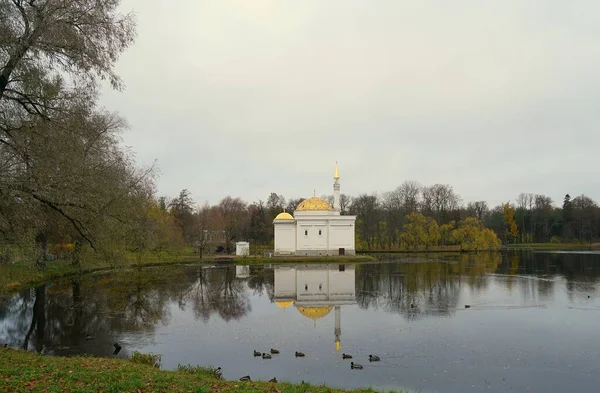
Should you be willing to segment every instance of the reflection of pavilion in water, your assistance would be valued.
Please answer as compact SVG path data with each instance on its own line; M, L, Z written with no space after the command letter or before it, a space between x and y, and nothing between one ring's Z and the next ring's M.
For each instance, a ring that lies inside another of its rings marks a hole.
M275 303L282 308L287 308L293 306L303 315L315 321L328 315L335 308L335 326L334 330L336 351L341 349L341 305L347 305L356 304L355 289L355 264L330 264L328 265L316 265L276 266L274 270L274 291Z

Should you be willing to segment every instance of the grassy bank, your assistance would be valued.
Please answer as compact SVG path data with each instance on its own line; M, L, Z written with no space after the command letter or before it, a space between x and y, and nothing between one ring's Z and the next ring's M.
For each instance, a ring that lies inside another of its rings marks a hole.
M426 248L410 249L400 249L378 250L360 250L359 253L372 254L404 254L427 253L446 253L450 252L453 253L460 252L461 250L459 245L453 245L451 246L442 246Z
M0 349L0 391L5 392L185 392L242 392L246 393L257 392L284 393L334 393L351 392L327 387L303 384L227 381L215 378L212 374L203 369L189 368L185 371L164 371L145 364L138 364L128 360L86 357L60 357L44 356L27 352L4 348ZM352 392L374 392L368 388Z
M38 269L33 261L20 261L7 265L0 265L0 293L5 293L13 291L25 286L29 286L59 278L80 274L116 269L136 267L144 267L190 263L212 263L216 261L215 256L206 256L200 260L199 255L190 253L184 254L152 253L154 254L134 255L125 258L120 264L113 264L97 258L85 258L80 269L73 267L68 260L47 261L45 269ZM243 265L279 263L348 263L372 261L376 260L373 256L359 256L335 257L282 257L270 258L259 256L237 257L233 258L232 263Z

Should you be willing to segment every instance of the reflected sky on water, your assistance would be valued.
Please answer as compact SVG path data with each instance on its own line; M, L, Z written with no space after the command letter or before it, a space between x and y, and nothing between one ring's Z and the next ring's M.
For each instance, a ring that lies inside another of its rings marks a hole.
M520 392L525 391L564 392L575 384L579 392L597 391L600 381L600 346L597 332L600 325L600 255L579 253L511 253L468 255L449 254L409 255L382 263L351 264L236 266L187 266L134 269L124 272L96 274L51 283L6 297L0 302L0 342L32 351L65 356L85 353L111 357L115 341L124 346L118 357L128 357L135 350L162 354L162 369L175 369L178 363L221 366L228 380L251 374L253 379L299 381L343 387L411 388L431 392ZM268 352L272 347L282 352L269 360L253 356L253 350ZM350 370L350 360L342 360L342 353L349 353L364 369ZM382 361L369 363L368 354L380 355ZM307 355L296 359L295 350Z

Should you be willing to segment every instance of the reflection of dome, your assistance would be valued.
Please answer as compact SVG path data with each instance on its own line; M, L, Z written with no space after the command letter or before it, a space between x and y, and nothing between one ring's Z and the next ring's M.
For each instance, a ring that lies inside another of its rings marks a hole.
M292 301L275 301L275 304L280 308L284 308L284 309L289 307L293 305L294 302Z
M329 314L333 307L331 306L327 306L329 307L297 307L297 310L303 315L311 319L315 320L324 317Z
M296 209L298 211L329 211L333 210L332 206L326 201L320 198L314 196L304 200L300 203Z
M275 218L275 220L294 220L294 218L290 214L286 212L281 212L283 213L279 213Z

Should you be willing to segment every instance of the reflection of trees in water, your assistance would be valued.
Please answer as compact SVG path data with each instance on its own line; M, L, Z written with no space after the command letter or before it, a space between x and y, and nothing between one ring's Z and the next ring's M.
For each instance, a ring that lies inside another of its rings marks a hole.
M268 269L263 266L250 266L250 276L247 282L248 288L252 289L255 294L261 295L266 292L269 299L272 303L274 300L274 273L272 269Z
M0 340L7 342L12 346L26 347L40 352L44 346L48 348L87 346L96 348L92 352L98 354L110 354L114 342L125 333L153 332L158 325L168 323L170 317L168 304L175 301L185 310L185 302L191 299L196 314L207 318L212 313L216 313L225 320L243 317L251 308L246 294L244 282L235 278L235 268L203 269L199 267L168 269L136 269L110 274L86 276L84 278L58 282L50 286L42 286L31 291L24 291L10 299L0 310ZM151 337L147 335L135 335L138 340ZM95 338L91 341L85 339L88 333Z
M596 254L574 253L544 253L540 252L534 253L530 252L526 253L514 254L518 260L523 274L530 274L541 275L550 279L554 279L557 277L564 277L567 295L570 301L576 298L587 298L587 296L595 291L600 281L600 255ZM545 280L536 282L540 295L548 295L549 290L553 290L555 284L555 280Z
M245 291L245 284L243 279L236 279L235 266L226 266L228 267L199 269L198 268L196 281L184 291L181 304L184 309L187 301L192 303L193 310L196 316L201 317L205 322L209 320L212 314L217 313L223 320L228 321L232 319L239 319L246 315L251 309L250 301Z
M489 282L486 273L493 272L501 262L501 254L493 253L484 253L476 255L468 254L455 255L451 260L448 256L432 257L421 257L413 262L399 263L367 264L357 266L357 301L360 307L365 308L373 307L403 314L406 319L416 319L428 314L443 315L449 315L456 309L461 286L465 282L472 290L479 291L486 289Z
M591 254L540 253L524 252L508 252L503 254L497 253L429 255L423 256L402 258L402 263L370 264L357 266L357 302L363 308L378 308L403 314L407 319L414 319L428 314L449 315L456 309L460 288L465 285L473 292L486 291L492 280L497 285L502 285L509 291L518 290L524 300L547 299L551 298L557 289L557 278L564 278L566 285L567 296L572 300L578 297L583 299L595 291L600 280L600 255ZM417 307L411 309L411 303Z
M169 298L175 296L181 282L185 281L181 271L176 274L139 269L111 274L87 276L81 279L64 280L50 285L24 291L14 296L6 307L5 317L0 319L0 340L6 341L12 346L33 349L39 352L45 347L50 350L62 347L65 352L68 346L71 353L81 352L81 346L85 345L91 353L109 355L112 350L112 344L125 332L153 331L158 323L168 321L168 310L167 305ZM93 336L94 340L85 340L88 334Z
M24 291L4 301L0 306L0 342L6 342L13 346L42 352L43 347L51 351L62 347L63 353L85 352L108 356L113 350L112 345L115 341L120 341L124 334L135 333L152 333L157 326L168 323L170 318L169 305L174 303L185 309L187 301L191 301L195 314L206 320L215 312L224 320L239 319L251 311L244 280L236 279L234 267L218 268L193 267L185 267L133 269L107 274L92 275L57 282L50 285ZM272 278L264 277L249 281L258 288L272 294ZM151 338L152 334L133 334L127 339L136 339L138 344ZM85 339L88 334L93 336L93 340Z

